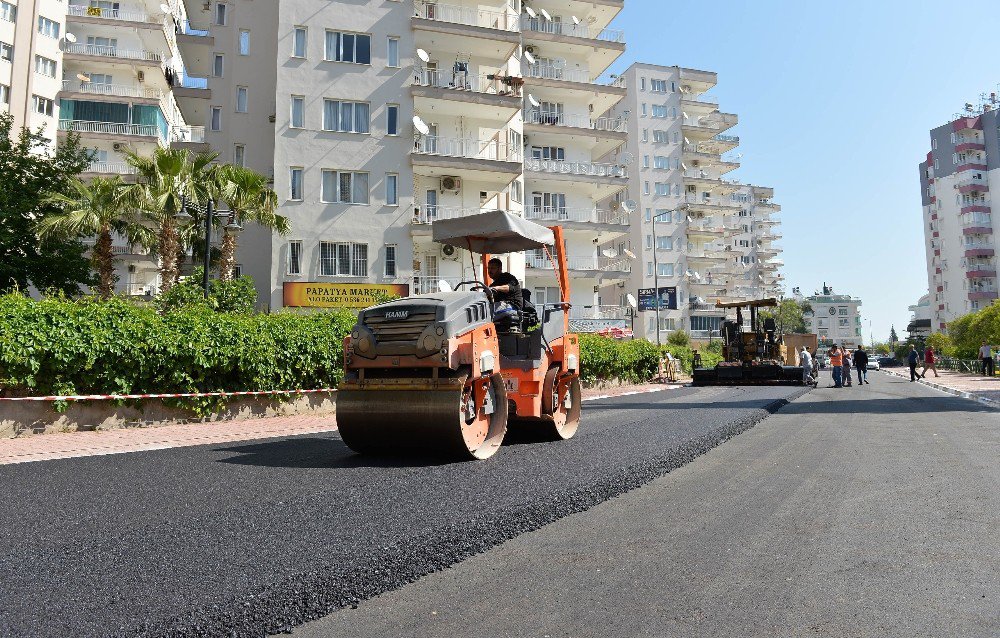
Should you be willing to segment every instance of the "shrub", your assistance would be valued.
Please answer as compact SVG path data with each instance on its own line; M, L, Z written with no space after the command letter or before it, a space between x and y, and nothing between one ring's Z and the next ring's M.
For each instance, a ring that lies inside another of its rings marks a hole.
M193 273L157 296L154 303L162 311L166 311L204 307L218 312L248 314L254 312L257 295L252 278L246 275L227 281L212 279L209 283L209 297L205 299L203 284L203 267L194 268Z
M636 383L648 381L657 375L660 355L669 351L679 361L682 371L691 374L694 352L689 346L668 344L663 346L658 350L656 345L646 340L618 340L596 335L580 334L581 352L581 376L585 382L592 382L602 379L616 379L626 382ZM701 353L703 365L710 367L721 361L721 356L716 352L704 349Z
M674 330L667 336L667 343L676 346L690 346L690 337L688 333L682 330Z

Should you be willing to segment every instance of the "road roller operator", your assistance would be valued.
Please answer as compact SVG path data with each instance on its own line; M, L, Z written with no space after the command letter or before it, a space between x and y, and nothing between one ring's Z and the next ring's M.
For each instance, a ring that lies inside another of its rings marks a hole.
M492 258L488 263L488 271L494 303L506 302L520 314L523 309L523 299L520 285L516 277L508 272L503 272L503 262L497 258Z

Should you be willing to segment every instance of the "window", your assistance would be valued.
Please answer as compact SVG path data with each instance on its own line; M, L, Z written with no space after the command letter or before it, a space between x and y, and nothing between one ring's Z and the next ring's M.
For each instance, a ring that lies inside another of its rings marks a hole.
M650 164L649 155L644 155L643 158L643 168L649 168Z
M394 206L398 205L398 174L386 174L385 182L386 192L386 204L389 205Z
M56 77L57 65L56 61L44 57L36 54L35 59L35 71L36 73L50 77Z
M399 52L399 37L389 37L387 40L387 67L400 67Z
M222 107L215 106L211 108L211 112L210 129L213 131L222 131Z
M658 250L673 250L673 237L667 237L657 236L656 239L656 246Z
M367 244L339 242L330 242L320 241L320 274L326 276L344 276L363 277L367 276Z
M323 130L356 133L368 133L370 125L370 104L360 102L350 102L324 99Z
M10 99L10 87L6 85L0 84L0 104L9 105Z
M647 181L644 182L643 190L643 194L645 195L649 195L650 193L650 183Z
M224 3L220 2L216 4L216 24L224 26L227 24L228 10L228 6Z
M394 104L388 104L386 110L386 115L387 119L386 126L386 131L387 135L395 136L399 134L399 121L398 123L399 106Z
M655 143L669 143L668 131L654 130L653 135L653 139Z
M652 105L652 117L659 118L666 118L668 111L666 105Z
M938 142L936 138L932 140L932 146L933 150L937 150L938 148ZM952 136L952 140L954 143L954 139L955 135L953 132Z
M250 34L249 30L241 29L239 35L239 51L240 55L246 56L250 54Z
M655 185L655 194L661 196L665 196L670 194L670 184L666 183L661 183L657 182Z
M240 167L245 167L245 145L241 144L235 144L234 147L233 160L233 164Z
M645 219L646 223L651 222L652 216L651 209L646 207L645 212Z
M303 198L303 168L299 167L292 167L290 170L290 189L289 198L294 201L301 201Z
M640 80L640 90L645 91L646 89L646 79L647 78L643 77Z
M37 113L48 116L53 116L53 101L49 99L36 95L32 95L33 103L33 110Z
M667 83L665 80L661 80L651 79L651 91L661 93L667 93Z
M5 42L0 41L0 60L11 62L13 57L13 46Z
M371 36L367 34L361 34L327 31L325 42L325 60L355 63L360 64L370 64L370 52Z
M840 307L838 310L838 314L844 316L848 315L848 309L845 307Z
M657 209L656 212L657 221L661 223L671 223L672 219L672 214L670 210L664 209ZM678 218L677 222L680 222L681 213L679 211L677 214Z
M247 87L237 87L236 106L236 112L241 113L247 113L247 106L248 98Z
M224 55L219 53L215 53L213 60L213 75L216 77L223 77L224 73Z
M646 271L647 276L653 276L653 263L654 262L651 261L647 262L647 267Z
M302 240L293 240L288 243L287 275L298 275L302 274Z
M642 102L641 107L641 114L643 117L647 116L647 104Z
M523 185L521 181L516 180L511 183L510 188L510 196L512 201L518 203L523 203Z
M330 203L369 204L369 173L363 172L338 171L325 169L322 172L321 195L321 202Z
M43 35L47 36L54 39L58 39L60 34L60 23L42 16L38 16L38 32Z
M658 272L659 276L664 277L672 277L674 274L674 264L658 264Z
M305 58L307 49L307 27L295 27L293 35L293 48L292 57Z
M291 96L290 109L290 128L304 128L305 124L304 119L304 96Z
M565 160L565 148L559 147L543 146L545 147L531 146L531 155L533 159L542 160Z
M16 21L17 7L14 5L5 1L0 0L0 19L11 22Z
M384 275L386 277L397 277L397 262L396 255L398 246L391 244L385 246Z
M659 169L669 169L669 158L664 156L654 156L654 168Z
M642 141L647 143L648 139L648 129L643 129L642 132Z

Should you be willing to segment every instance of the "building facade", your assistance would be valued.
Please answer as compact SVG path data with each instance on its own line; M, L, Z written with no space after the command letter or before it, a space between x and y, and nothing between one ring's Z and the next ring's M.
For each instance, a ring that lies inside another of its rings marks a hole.
M931 329L944 332L952 319L990 305L998 298L996 257L991 214L990 188L1000 188L1000 138L998 134L997 97L991 93L977 106L968 103L964 112L955 115L949 123L930 131L931 150L919 166L927 272L930 300Z
M906 330L910 339L920 339L928 337L933 332L932 323L930 301L930 295L926 294L921 296L917 303L908 307L911 314L911 318Z
M860 299L844 294L836 294L833 288L824 284L821 292L807 297L797 297L798 301L808 303L812 310L805 313L806 330L817 334L820 348L827 348L835 344L844 347L855 349L863 344L862 319L860 309L862 303Z

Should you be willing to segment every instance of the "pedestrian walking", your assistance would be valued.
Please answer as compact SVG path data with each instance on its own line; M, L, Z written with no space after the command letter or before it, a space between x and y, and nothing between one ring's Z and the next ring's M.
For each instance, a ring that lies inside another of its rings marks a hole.
M983 372L984 375L990 377L994 376L994 365L992 348L983 340L979 354L982 362Z
M842 352L838 346L834 344L829 351L829 355L832 369L833 387L842 388L843 386L842 371L843 357Z
M860 345L855 352L853 358L854 365L857 371L859 386L863 384L871 384L867 379L867 366L869 358L865 350Z
M918 378L923 378L921 374L916 371L919 360L919 355L916 350L915 345L911 345L911 348L907 358L910 371L911 382L914 382Z
M852 367L852 360L851 351L845 346L843 350L842 376L844 387L852 387L853 384L851 371Z
M936 358L933 347L928 346L924 355L924 363L921 375L924 378L928 369L932 369L936 377L940 377L936 368Z
M813 370L813 359L806 346L803 346L801 350L799 359L802 370L803 379L802 380L804 385L814 385L815 381L812 374Z
M812 359L813 373L813 377L815 384L818 384L820 367L819 357L818 356L815 347L811 352Z

